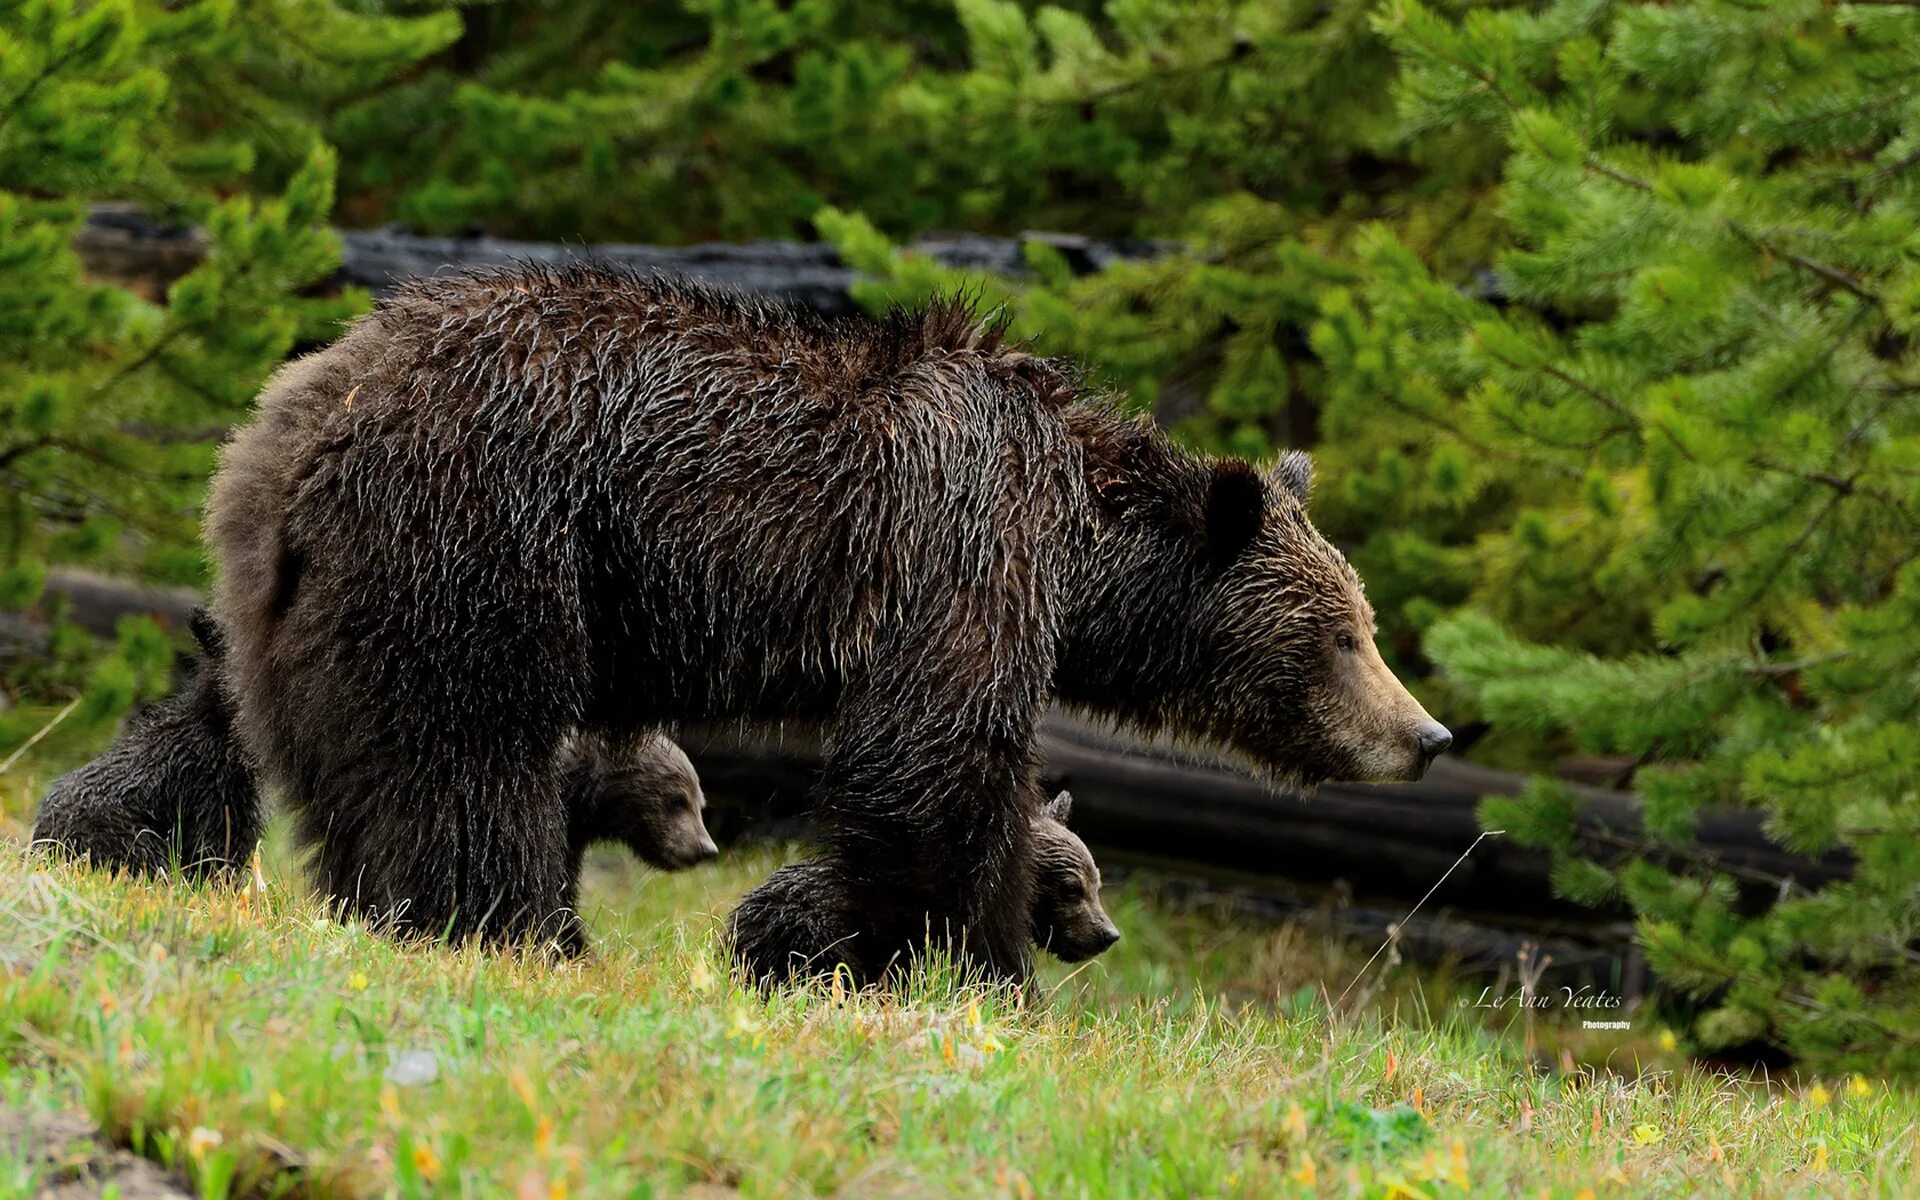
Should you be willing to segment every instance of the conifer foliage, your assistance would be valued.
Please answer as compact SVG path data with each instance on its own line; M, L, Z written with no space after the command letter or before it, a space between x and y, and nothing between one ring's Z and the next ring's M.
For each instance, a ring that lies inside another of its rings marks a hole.
M1378 26L1406 63L1397 94L1414 130L1479 128L1506 143L1496 295L1478 299L1438 279L1400 239L1378 230L1357 245L1361 285L1328 293L1314 339L1340 383L1332 409L1390 414L1405 436L1395 468L1423 481L1417 502L1486 513L1483 527L1424 553L1473 563L1469 603L1429 628L1425 648L1495 728L1615 757L1645 804L1645 830L1623 855L1614 838L1578 827L1566 789L1544 778L1521 800L1487 802L1485 819L1555 853L1557 886L1575 899L1628 901L1653 968L1705 1002L1695 1033L1706 1047L1771 1040L1817 1062L1920 1066L1920 677L1920 31L1914 7L1805 1L1639 5L1576 2L1452 21L1410 0L1386 6ZM1759 808L1771 833L1807 854L1845 853L1857 864L1850 881L1817 889L1722 868L1691 847L1700 813L1727 805Z
M1556 887L1575 900L1630 905L1654 969L1698 1003L1696 1043L1707 1048L1767 1041L1818 1064L1920 1066L1920 853L1920 288L1920 10L1906 4L1561 2L1529 7L1373 5L1372 30L1392 52L1394 124L1331 126L1318 161L1391 167L1405 190L1370 198L1357 180L1333 209L1239 193L1158 217L1187 236L1190 253L1074 281L1036 247L1026 282L984 284L1043 345L1088 357L1196 442L1256 454L1301 430L1292 410L1312 411L1323 473L1316 515L1352 548L1391 639L1414 632L1441 674L1424 687L1450 721L1483 727L1476 754L1518 766L1596 755L1644 800L1644 829L1582 826L1569 790L1543 774L1521 800L1489 800L1486 821L1554 854ZM1701 812L1726 806L1760 809L1770 833L1798 851L1856 863L1851 880L1820 889L1722 866L1693 844ZM873 299L951 287L953 274L901 255L862 217L828 210L820 223L853 261L880 276ZM1249 137L1221 156L1256 163L1265 147Z
M1018 334L1082 359L1193 445L1254 455L1310 444L1321 463L1315 518L1353 552L1399 667L1440 669L1415 685L1485 760L1542 769L1573 753L1601 760L1645 802L1643 827L1593 829L1550 774L1484 817L1554 855L1557 887L1578 900L1630 905L1655 970L1698 1002L1697 1045L1773 1042L1816 1064L1920 1067L1920 8L1908 0L1243 0L717 0L478 5L454 15L327 0L0 0L0 675L15 700L82 692L102 719L158 683L165 641L139 624L102 660L56 623L52 655L8 660L4 617L39 603L48 563L92 563L161 580L200 579L194 514L216 431L236 419L270 367L359 302L307 294L335 263L327 218L338 146L345 224L385 220L569 241L825 236L870 277L865 300L914 299L962 284L1011 309ZM158 298L87 280L69 246L91 204L117 200L207 230L207 259ZM1162 254L1088 274L1036 241L1019 280L963 275L898 252L895 243L941 228L1162 239ZM1760 877L1709 858L1694 838L1703 812L1752 808L1794 849L1853 865L1838 885ZM0 714L1 751L44 709Z
M8 0L0 5L0 617L9 636L32 644L58 606L41 602L50 564L81 564L162 582L202 581L196 510L220 434L240 416L261 382L299 340L324 340L363 298L306 298L301 290L330 276L339 259L328 224L335 162L309 109L273 102L270 89L295 87L299 75L290 61L362 87L443 43L458 29L441 19L372 21L299 0L269 0L240 11L223 0L180 5L106 0ZM102 655L75 628L55 620L45 654L2 644L8 704L0 704L0 747L10 746L45 720L43 705L82 696L78 722L108 720L139 695L164 690L170 656L166 639L148 620L124 622L117 648ZM95 204L131 205L156 220L200 226L207 244L200 263L155 298L85 276L73 242ZM297 36L324 20L333 36L301 53Z

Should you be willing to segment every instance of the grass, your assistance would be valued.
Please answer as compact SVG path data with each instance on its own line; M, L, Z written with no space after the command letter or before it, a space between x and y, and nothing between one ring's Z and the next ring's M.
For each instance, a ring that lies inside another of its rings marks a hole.
M1329 1005L1373 948L1335 943L1298 925L1250 927L1159 899L1144 881L1109 890L1110 908L1128 937L1104 959L1073 972L1054 964L1028 997L970 991L928 971L897 995L841 995L826 987L760 996L730 980L715 952L715 928L732 901L787 856L760 849L681 876L655 875L614 854L594 858L587 893L598 955L574 967L456 948L403 948L364 928L330 921L277 854L260 884L239 889L117 879L22 853L17 839L51 768L27 762L0 781L0 1107L85 1110L116 1140L181 1172L202 1194L620 1196L1260 1196L1324 1194L1380 1197L1920 1194L1913 1153L1920 1101L1907 1089L1859 1079L1776 1087L1690 1069L1644 1013L1631 1034L1585 1035L1539 1013L1530 1054L1514 1016L1460 1008L1458 987L1394 966L1337 1014ZM0 1162L0 1198L35 1194L33 1170Z

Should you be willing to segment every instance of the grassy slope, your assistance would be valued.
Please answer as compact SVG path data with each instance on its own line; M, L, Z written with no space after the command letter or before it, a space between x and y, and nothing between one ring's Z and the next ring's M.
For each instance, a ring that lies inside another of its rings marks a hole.
M193 1176L206 1193L287 1190L326 1195L944 1195L1083 1196L1340 1194L1344 1196L1802 1194L1920 1194L1912 1153L1920 1099L1864 1080L1773 1092L1672 1068L1638 1074L1538 1069L1516 1035L1466 1021L1440 987L1400 971L1356 1013L1335 1021L1313 996L1321 981L1337 993L1370 949L1331 945L1297 927L1249 929L1159 903L1136 887L1108 897L1127 939L1103 961L1073 973L1051 966L1045 1000L970 995L925 979L905 998L789 992L764 999L735 987L714 957L714 928L732 900L778 862L767 850L680 877L653 875L611 854L596 860L588 891L600 955L570 968L464 950L399 948L367 930L328 922L282 867L247 891L119 881L23 855L15 842L47 771L26 766L0 779L0 1106L85 1108L115 1136ZM1660 1057L1651 1026L1611 1050L1615 1065ZM28 1170L0 1163L0 1198L33 1193ZM432 1055L433 1080L407 1081L415 1051ZM1569 1049L1600 1057L1610 1046L1565 1035Z

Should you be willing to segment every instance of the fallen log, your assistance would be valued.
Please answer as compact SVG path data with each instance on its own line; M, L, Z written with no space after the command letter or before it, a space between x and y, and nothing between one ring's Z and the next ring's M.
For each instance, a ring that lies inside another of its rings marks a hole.
M587 257L645 270L683 274L757 294L794 300L828 316L857 312L851 289L859 277L830 244L772 241L667 247L641 244L557 244L479 237L423 237L388 228L340 232L342 261L333 283L363 287L382 295L402 281L452 268L499 266L521 261L553 264ZM154 221L126 206L103 206L93 211L74 244L88 275L158 300L172 282L196 266L208 249L204 234L195 228ZM1011 238L963 234L924 237L904 249L948 266L988 271L1016 278L1026 275L1025 247L1037 243L1057 251L1077 274L1094 273L1117 261L1169 253L1171 243L1137 240L1106 241L1069 234L1033 232Z
M49 569L40 600L20 612L0 612L0 665L44 657L48 651L52 619L55 612L96 637L114 638L120 619L130 616L150 616L165 630L185 630L189 612L203 600L193 588L148 585L79 568L60 567Z
M1381 786L1327 784L1310 797L1276 796L1231 764L1207 753L1128 739L1055 717L1044 734L1047 783L1075 791L1075 824L1106 860L1153 864L1161 872L1218 882L1247 903L1289 909L1319 904L1328 890L1353 900L1348 909L1376 926L1422 897L1481 833L1475 812L1481 796L1516 794L1525 777L1444 758L1420 784ZM644 269L679 272L755 292L794 299L828 315L852 312L856 273L823 244L774 242L670 248L640 245L571 246L495 239L418 237L390 229L342 232L342 264L334 282L385 292L404 279L452 267L596 257ZM1624 910L1581 908L1553 896L1547 855L1490 837L1451 874L1428 902L1432 908L1503 928L1494 945L1567 933L1583 941L1617 946L1624 941ZM710 793L739 805L716 820L746 830L798 832L819 761L819 741L807 734L708 732L685 737ZM1808 861L1768 841L1756 812L1734 810L1703 815L1694 845L1668 853L1733 875L1751 908L1782 889L1814 888L1852 872L1845 854ZM156 223L124 207L96 210L75 243L88 272L157 298L206 253L199 230ZM1019 276L1028 242L1049 244L1078 272L1094 272L1117 260L1166 253L1167 244L1103 241L1056 234L1027 234L1017 238L962 236L922 239L908 249L943 263ZM156 593L92 576L49 583L68 598L74 620L106 634L122 612L149 612L169 623L183 619L192 593ZM1577 785L1580 833L1603 858L1637 845L1642 827L1637 802L1619 791ZM10 635L21 646L31 645L33 630Z
M1276 794L1229 761L1208 751L1125 737L1056 714L1043 728L1044 783L1074 792L1074 826L1091 845L1171 872L1213 874L1246 893L1262 880L1327 891L1388 911L1404 911L1446 877L1427 902L1428 909L1524 932L1617 942L1624 936L1624 907L1586 908L1554 896L1547 854L1490 836L1456 869L1454 863L1481 835L1477 806L1484 795L1518 795L1527 777L1443 757L1420 783L1389 785L1327 783L1308 796ZM728 729L683 731L682 738L710 794L737 804L737 813L719 817L737 837L761 827L786 836L798 832L820 761L820 739L805 731L746 732ZM1782 886L1812 888L1849 875L1853 864L1844 854L1805 860L1767 840L1757 812L1730 809L1703 816L1695 845L1676 851L1735 876L1755 906ZM1632 795L1570 784L1580 804L1578 828L1604 856L1638 844L1643 825Z
M1202 749L1128 737L1055 714L1042 727L1043 778L1047 787L1074 791L1074 825L1109 869L1149 871L1160 885L1257 917L1287 916L1327 922L1330 933L1371 939L1399 926L1411 957L1458 959L1477 967L1507 966L1526 944L1554 957L1559 969L1595 976L1595 963L1616 961L1629 945L1630 923L1623 907L1579 907L1553 895L1548 855L1496 838L1484 839L1457 868L1453 863L1481 834L1476 809L1483 796L1518 794L1526 777L1443 757L1419 783L1392 785L1327 783L1308 796L1275 794L1226 757ZM722 839L807 836L806 813L821 763L821 737L810 728L684 729L680 736L716 804L712 825ZM1671 852L1726 872L1740 883L1749 907L1758 907L1782 888L1815 888L1851 874L1852 862L1844 853L1811 860L1793 854L1767 839L1757 812L1731 809L1703 815L1695 844ZM143 613L176 630L200 598L191 588L153 588L82 570L58 569L49 574L48 591L83 628L108 637L124 614ZM1642 825L1637 801L1627 793L1569 783L1579 802L1578 829L1603 858L1639 844ZM0 625L0 651L29 652L44 640L44 628L19 613L19 630ZM1445 876L1418 919L1403 923L1403 915Z

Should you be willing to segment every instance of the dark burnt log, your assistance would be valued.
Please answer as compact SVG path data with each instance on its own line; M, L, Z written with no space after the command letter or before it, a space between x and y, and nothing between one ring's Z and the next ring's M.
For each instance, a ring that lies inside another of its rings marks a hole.
M424 237L391 228L340 232L343 259L334 283L363 287L382 295L404 280L450 269L506 265L517 262L558 263L586 257L644 270L683 274L745 291L792 300L827 315L846 315L858 310L850 290L859 277L830 244L770 241L668 247L639 244L557 244L478 237ZM172 282L192 268L206 251L205 237L196 229L152 221L124 205L96 208L74 244L88 274L158 300ZM1117 261L1166 254L1172 244L1139 240L1105 241L1068 234L1033 232L1011 238L966 234L927 236L906 249L944 264L1016 277L1025 275L1024 246L1036 242L1056 250L1076 273L1093 273Z
M1525 943L1543 948L1561 966L1591 975L1596 953L1610 961L1627 946L1629 927L1623 908L1583 908L1553 896L1547 855L1491 836L1446 875L1481 832L1475 811L1482 796L1517 794L1527 780L1521 775L1443 757L1420 783L1395 785L1325 784L1307 796L1272 792L1231 760L1205 750L1125 737L1056 714L1043 727L1044 783L1075 793L1073 824L1110 868L1148 871L1159 885L1228 904L1238 913L1330 921L1334 932L1359 937L1382 936L1445 875L1446 879L1403 933L1407 954L1425 958L1454 958L1483 967L1507 966ZM811 729L686 729L679 734L716 805L710 823L720 838L806 836L806 811L821 761L821 737ZM178 630L200 597L192 589L145 587L78 569L50 571L47 601L0 624L0 656L31 654L45 643L44 618L54 603L90 632L110 637L122 615L144 614ZM1815 888L1851 874L1852 861L1842 853L1810 861L1767 839L1759 815L1747 809L1704 814L1695 844L1667 852L1726 872L1739 882L1751 909L1787 888ZM1578 830L1602 859L1639 845L1643 823L1632 795L1568 783L1579 802Z
M104 638L115 637L119 621L126 616L150 616L164 629L185 631L187 615L203 598L192 588L144 585L76 568L56 568L49 570L41 600L21 612L0 612L0 669L14 662L43 659L49 651L51 621L56 611L92 635Z
M1229 893L1266 896L1285 907L1309 906L1330 895L1386 912L1405 911L1446 875L1426 911L1503 927L1518 937L1563 937L1617 944L1624 939L1625 909L1580 907L1553 895L1547 854L1489 836L1456 868L1455 862L1482 833L1476 811L1482 796L1518 794L1527 777L1443 757L1420 783L1394 785L1324 784L1308 796L1275 793L1230 761L1209 752L1108 733L1056 715L1043 730L1045 784L1074 792L1074 826L1091 845L1133 862L1221 880ZM819 766L819 738L805 732L749 733L733 729L686 731L681 735L710 795L737 807L715 819L729 835L769 830L783 837L803 831L807 798ZM1733 810L1704 815L1696 844L1671 852L1725 871L1740 881L1750 905L1758 905L1783 886L1814 888L1850 874L1852 863L1844 854L1808 861L1767 840L1757 812ZM1642 827L1638 805L1630 794L1569 784L1580 803L1579 829L1602 859L1639 845Z
M43 613L58 604L67 619L97 637L114 637L120 619L127 616L149 616L165 629L185 631L188 614L203 601L200 593L191 588L141 584L77 568L55 568L48 571L43 597L37 608Z

